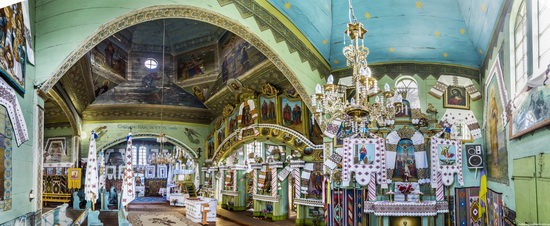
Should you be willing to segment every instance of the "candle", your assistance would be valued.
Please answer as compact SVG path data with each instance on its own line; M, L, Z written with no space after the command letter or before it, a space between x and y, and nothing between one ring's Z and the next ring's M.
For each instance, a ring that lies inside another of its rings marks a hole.
M385 92L389 92L390 91L390 87L388 83L386 83L384 87L385 91Z
M377 103L381 102L380 101L380 97L378 96L376 96L375 101Z
M352 97L350 101L351 105L355 105L355 99Z
M332 75L329 75L328 79L327 80L327 84L328 84L332 85L334 81L334 79Z
M316 89L316 94L322 94L322 89L319 83L318 85L317 83L316 87L315 91Z

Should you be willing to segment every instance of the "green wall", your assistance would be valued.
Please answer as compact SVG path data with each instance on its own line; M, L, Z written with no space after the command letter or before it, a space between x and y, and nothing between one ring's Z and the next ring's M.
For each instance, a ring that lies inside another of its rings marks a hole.
M205 155L205 143L204 143L211 131L211 127L208 125L194 124L190 123L150 121L129 121L125 122L85 123L83 124L83 135L81 136L80 157L87 157L89 148L89 140L91 131L100 127L105 126L107 128L102 130L104 134L98 139L96 144L98 148L100 148L108 143L127 136L130 131L130 126L132 129L132 133L152 133L157 134L162 132L171 137L185 144L190 148L195 151L200 147L202 151L201 159L204 159ZM191 143L185 132L185 128L195 130L199 135L199 144Z

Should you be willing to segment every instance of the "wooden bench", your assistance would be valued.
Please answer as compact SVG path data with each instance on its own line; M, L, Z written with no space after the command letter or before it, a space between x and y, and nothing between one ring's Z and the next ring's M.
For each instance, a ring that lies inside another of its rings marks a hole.
M43 206L47 204L47 202L64 203L69 203L71 200L71 194L61 194L47 193L43 193L42 196L42 202Z

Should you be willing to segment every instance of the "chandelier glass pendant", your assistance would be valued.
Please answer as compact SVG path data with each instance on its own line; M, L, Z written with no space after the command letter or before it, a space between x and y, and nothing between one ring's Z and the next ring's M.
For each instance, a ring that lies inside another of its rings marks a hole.
M324 122L329 123L336 121L342 122L342 127L351 130L352 134L360 132L365 132L370 125L375 125L378 127L394 126L395 122L395 116L396 112L400 111L402 106L402 96L391 90L389 85L385 84L383 93L379 91L377 81L372 75L366 59L369 53L369 49L363 45L364 36L367 32L362 23L358 22L353 12L352 4L349 0L349 6L350 20L344 33L350 38L349 44L343 48L343 53L347 60L347 66L352 67L352 73L351 78L341 78L339 84L334 84L334 79L332 75L328 77L326 85L322 86L317 84L315 94L311 96L313 109L313 116L320 124ZM369 99L375 96L374 101ZM377 96L380 92L382 96Z

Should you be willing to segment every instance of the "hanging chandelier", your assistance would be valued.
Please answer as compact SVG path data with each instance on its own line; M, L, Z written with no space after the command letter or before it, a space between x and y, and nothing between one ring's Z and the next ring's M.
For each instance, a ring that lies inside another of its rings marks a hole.
M364 34L368 32L363 26L355 17L350 0L350 20L344 33L350 38L350 44L343 48L343 53L347 60L347 65L353 69L351 77L341 78L339 84L334 84L334 79L332 75L328 76L327 83L323 86L317 84L315 92L312 96L313 116L319 123L325 122L330 123L336 121L342 122L342 126L354 134L360 132L366 132L369 125L375 125L378 127L392 127L395 123L395 114L402 108L402 96L391 90L389 85L385 84L383 93L378 88L377 80L372 75L366 59L369 53L369 49L363 45ZM373 102L369 97L375 97Z
M150 158L150 165L162 165L171 164L176 161L175 160L171 153L163 153L162 149L161 149L158 154L152 154L152 156Z

